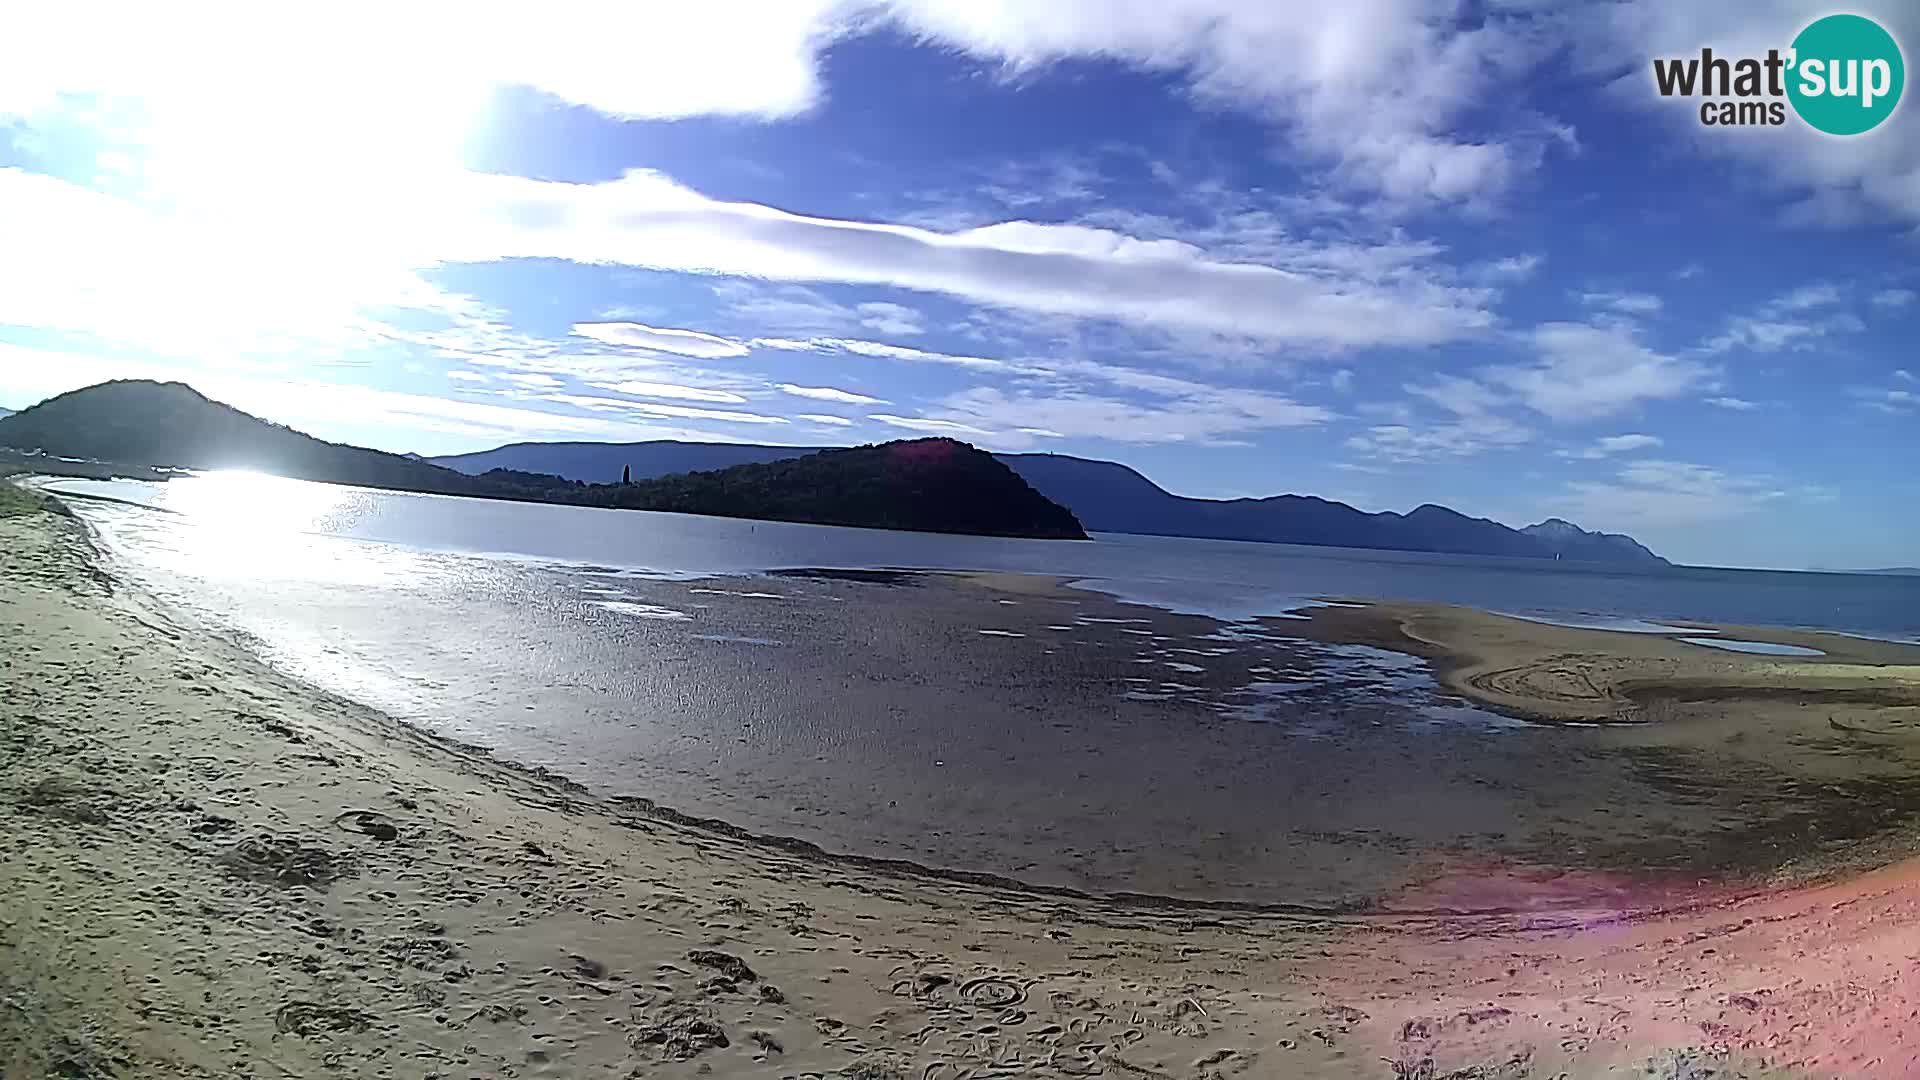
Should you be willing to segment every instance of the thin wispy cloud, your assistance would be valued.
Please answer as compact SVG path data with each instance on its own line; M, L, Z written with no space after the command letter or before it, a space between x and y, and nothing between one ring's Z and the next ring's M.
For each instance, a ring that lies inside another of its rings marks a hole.
M746 355L748 349L744 344L714 335L678 328L658 328L630 322L603 322L599 323L577 323L572 326L573 334L606 344L701 358L720 358Z
M781 384L777 387L781 392L793 396L814 400L857 405L867 405L888 404L884 399L832 387L816 386L804 386L792 384Z
M740 404L749 400L743 396L729 391L682 385L629 380L615 382L597 382L588 384L596 388L624 395L729 404ZM558 380L548 380L547 385L556 385Z

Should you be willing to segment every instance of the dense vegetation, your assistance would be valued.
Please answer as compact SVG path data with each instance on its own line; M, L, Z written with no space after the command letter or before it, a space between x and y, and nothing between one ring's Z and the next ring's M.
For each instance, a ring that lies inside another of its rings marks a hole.
M1080 524L1070 512L1042 496L992 455L952 439L930 438L819 452L788 460L665 476L630 484L594 485L583 489L583 500L598 505L830 524L863 525L931 532L1084 539Z
M121 380L70 392L0 420L0 447L133 465L207 469L247 469L303 479L394 490L842 525L1020 537L1085 538L1072 514L1040 495L991 455L950 439L924 439L817 453L771 465L749 465L628 484L587 484L538 473L496 468L475 477L413 457L326 442L207 399L184 384Z

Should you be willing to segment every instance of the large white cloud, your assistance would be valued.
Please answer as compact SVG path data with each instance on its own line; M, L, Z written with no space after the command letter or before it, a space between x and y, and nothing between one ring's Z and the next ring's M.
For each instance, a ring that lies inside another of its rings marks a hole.
M527 10L432 0L398 5L357 0L322 5L203 2L173 5L77 0L71 3L26 5L8 13L8 38L32 47L10 49L0 72L0 112L46 108L60 91L106 93L198 106L260 88L305 82L327 95L348 99L365 87L389 97L476 95L495 85L526 85L615 116L670 118L706 114L785 116L805 110L817 101L819 50L848 21L849 5L833 0L708 0L693 4L612 4L586 0L555 0Z
M531 257L736 277L905 288L1028 313L1106 320L1170 332L1197 332L1324 348L1427 344L1470 336L1491 325L1490 290L1448 283L1445 268L1407 261L1391 272L1344 273L1317 263L1309 249L1292 266L1225 262L1178 241L1137 239L1111 230L1016 222L950 233L892 224L828 219L712 199L652 172L632 172L614 183L576 184L460 172L439 173L439 182L352 206L317 203L318 192L286 192L256 220L162 214L52 177L0 168L0 226L10 243L0 262L0 282L16 286L0 299L0 324L135 328L148 335L175 323L199 330L241 321L263 335L320 317L351 327L367 303L403 304L420 285L413 268ZM705 357L736 355L744 346L713 335L604 322L575 328L599 341Z
M1831 9L1821 0L1621 0L1605 4L1534 2L1473 5L1460 0L1353 0L1312 10L1261 0L716 0L695 4L626 4L557 0L527 18L435 0L398 6L355 0L323 7L226 3L167 5L76 2L20 5L7 16L8 39L32 45L9 51L0 71L0 115L30 116L68 107L61 94L103 94L141 100L163 129L216 141L238 129L297 153L336 134L389 133L379 149L394 156L464 134L463 124L495 86L527 86L616 117L665 118L720 114L776 119L806 112L833 90L821 81L826 48L850 36L893 29L1019 73L1062 61L1091 58L1169 74L1206 99L1266 120L1303 163L1324 165L1341 184L1395 201L1485 203L1526 177L1555 142L1574 143L1572 131L1526 107L1527 78L1542 69L1563 76L1569 46L1581 76L1618 79L1618 99L1665 114L1671 131L1707 152L1749 159L1798 200L1797 218L1818 223L1881 217L1920 222L1920 112L1906 107L1873 136L1834 141L1800 126L1745 131L1703 128L1689 109L1652 93L1649 60L1712 46L1729 55L1785 46L1800 26ZM1869 11L1910 47L1920 39L1920 6L1884 2Z
M1348 182L1398 199L1472 201L1496 194L1531 166L1555 128L1538 122L1480 134L1457 134L1455 122L1499 100L1492 92L1548 54L1548 45L1524 11L1470 21L1452 0L1352 0L1307 12L1268 0L712 0L695 4L615 4L559 0L523 16L441 2L394 5L353 0L323 7L223 3L176 6L78 2L28 5L8 17L8 37L34 46L10 52L0 75L0 115L54 107L61 92L104 93L158 101L161 108L245 114L248 99L267 101L297 128L368 109L421 107L420 122L452 126L448 111L472 107L495 85L524 85L618 117L668 118L715 114L772 118L796 115L821 100L823 49L844 36L892 28L1017 72L1076 58L1098 58L1179 77L1204 97L1266 119Z
M1385 271L1376 265L1355 273L1329 267L1310 245L1277 266L1223 261L1190 244L1082 226L1010 222L954 232L798 215L756 204L717 201L652 172L635 171L612 183L582 184L465 174L441 196L387 227L412 230L421 251L445 262L475 262L514 257L560 258L575 262L780 280L898 287L1036 314L1112 320L1153 328L1205 332L1327 348L1425 344L1468 336L1491 325L1490 290L1450 283L1445 268L1421 261L1417 248Z
M1489 367L1481 373L1488 382L1511 392L1521 403L1558 421L1581 421L1615 414L1643 401L1677 398L1707 382L1715 373L1713 368L1692 359L1660 352L1643 343L1632 328L1618 324L1550 323L1535 327L1526 337L1537 357L1532 363Z

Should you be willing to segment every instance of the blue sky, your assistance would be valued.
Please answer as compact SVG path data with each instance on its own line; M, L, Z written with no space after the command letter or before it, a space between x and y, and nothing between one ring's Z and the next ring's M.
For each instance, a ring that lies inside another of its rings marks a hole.
M1435 501L1518 525L1552 515L1634 535L1680 561L1785 567L1920 564L1920 354L1920 112L1909 101L1873 134L1838 140L1800 126L1732 130L1701 127L1693 104L1653 94L1652 57L1779 48L1826 7L1789 3L1354 2L1297 19L1291 5L1225 0L989 2L798 0L661 10L542 4L517 21L338 4L308 13L205 8L195 17L127 10L115 41L101 42L66 9L27 15L15 39L40 43L0 78L0 407L117 376L182 377L215 397L332 439L436 454L519 440L689 438L827 445L946 433L998 450L1050 450L1125 461L1176 492L1209 497L1309 492L1385 510ZM1917 9L1890 3L1853 8L1920 42Z

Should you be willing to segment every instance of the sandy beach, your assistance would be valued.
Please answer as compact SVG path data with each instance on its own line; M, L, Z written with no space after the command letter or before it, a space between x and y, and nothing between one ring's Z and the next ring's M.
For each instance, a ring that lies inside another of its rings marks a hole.
M1821 648L1822 658L1759 658L1425 605L1325 609L1289 632L1428 655L1448 685L1491 707L1565 728L1647 785L1694 790L1694 812L1715 820L1680 844L1618 801L1587 843L1524 859L1502 844L1450 845L1366 911L1108 898L959 878L755 839L504 765L277 674L235 643L199 632L104 573L75 521L38 511L0 519L0 1000L0 1060L6 1076L489 1076L1204 1077L1903 1076L1918 1066L1920 865L1907 862L1920 728L1919 649L1820 635L1710 627L1726 635ZM1004 579L953 584L990 597L1052 587Z

